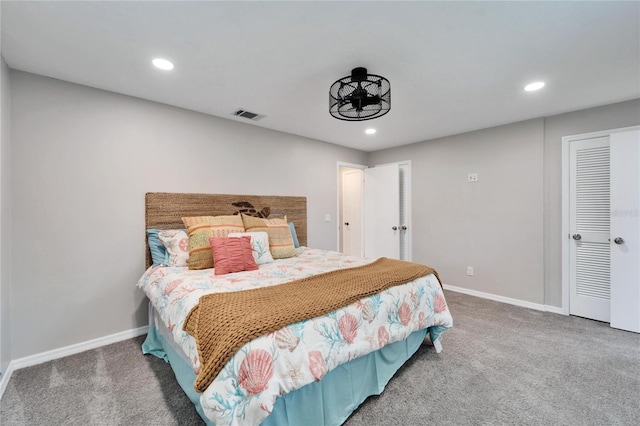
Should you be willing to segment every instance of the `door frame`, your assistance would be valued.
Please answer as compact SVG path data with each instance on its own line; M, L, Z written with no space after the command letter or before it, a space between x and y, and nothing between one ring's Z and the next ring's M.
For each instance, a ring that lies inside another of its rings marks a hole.
M412 224L412 173L411 160L407 160L398 162L401 167L406 166L405 186L404 190L405 194L406 207L405 212L405 220L404 225L407 225L408 230L405 234L406 248L407 261L413 261L412 242L412 235L413 231Z
M342 180L340 168L343 167L365 170L369 166L360 164L338 161L336 168L336 196L337 200L336 207L336 231L337 235L336 242L336 251L340 252L341 241L342 237L341 232L341 225L340 221L342 206L341 192Z
M570 315L569 307L570 293L569 272L570 254L570 211L569 213L570 202L569 198L570 192L570 143L574 141L609 136L612 134L633 130L640 130L639 125L574 135L562 137L562 203L562 224L561 228L562 250L562 261L561 265L562 283L562 304L561 309L563 315Z

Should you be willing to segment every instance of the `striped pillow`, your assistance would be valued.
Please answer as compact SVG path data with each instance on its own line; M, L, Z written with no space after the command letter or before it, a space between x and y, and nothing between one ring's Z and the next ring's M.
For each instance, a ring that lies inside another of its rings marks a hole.
M269 239L269 249L274 259L281 259L293 257L297 255L292 236L287 220L286 216L282 219L265 219L249 216L242 214L242 218L246 232L267 232Z
M244 232L244 228L242 218L237 215L232 215L228 216L215 216L183 217L182 219L188 230L189 242L189 256L188 265L189 269L206 269L214 267L214 263L209 238L213 237L226 238L229 233Z

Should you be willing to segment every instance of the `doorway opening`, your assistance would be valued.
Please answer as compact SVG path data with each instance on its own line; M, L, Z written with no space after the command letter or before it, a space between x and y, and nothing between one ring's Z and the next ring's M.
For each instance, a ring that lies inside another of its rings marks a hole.
M339 252L354 256L363 256L363 242L364 188L364 170L367 166L355 164L338 162L338 210L337 214L338 220L338 245L337 249Z
M348 255L373 258L384 257L412 261L411 238L411 161L403 161L369 167L362 165L338 162L337 178L338 206L336 217L338 218L337 237L337 250Z

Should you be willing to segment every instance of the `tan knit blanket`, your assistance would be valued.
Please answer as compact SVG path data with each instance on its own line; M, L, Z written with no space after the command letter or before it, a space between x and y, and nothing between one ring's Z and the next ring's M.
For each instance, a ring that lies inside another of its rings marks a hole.
M202 296L198 304L189 312L183 328L196 339L201 366L194 385L197 392L204 392L225 365L240 348L253 339L300 321L320 316L397 285L401 285L432 273L437 274L432 268L419 264L385 258L381 258L370 264L358 267L333 271L279 285L237 292L215 293Z

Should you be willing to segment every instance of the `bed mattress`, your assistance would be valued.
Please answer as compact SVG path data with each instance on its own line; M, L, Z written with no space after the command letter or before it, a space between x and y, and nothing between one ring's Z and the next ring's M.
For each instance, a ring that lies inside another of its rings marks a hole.
M339 377L338 368L354 361L383 355L380 351L396 343L404 347L395 371L417 348L422 340L416 331L428 329L432 341L437 341L441 333L452 325L452 320L438 281L432 274L406 284L395 287L323 316L293 324L278 331L255 339L246 345L233 357L214 381L198 398L200 414L212 424L258 424L267 418L276 418L276 404L286 404L286 395L291 394L290 400L303 392L295 392L315 383L326 383L328 375ZM182 330L184 319L202 295L213 292L234 291L279 284L333 270L364 265L373 260L345 256L335 252L305 248L301 248L296 257L260 266L259 270L216 277L212 270L190 271L185 268L151 267L137 283L146 293L158 314L152 325L155 330L164 330L158 334L166 352L175 352L195 375L200 365L195 339ZM383 379L373 387L383 388L388 380Z
M368 396L381 394L387 383L407 360L417 351L426 338L427 329L413 332L406 340L389 344L379 350L341 365L325 375L321 381L311 383L299 389L278 397L271 412L259 425L263 426L303 425L308 426L337 426L342 424L350 415ZM194 405L196 410L207 425L214 425L213 420L206 417L200 403L200 395L193 386L196 376L191 366L179 347L171 342L171 333L160 321L157 313L150 303L150 326L148 335L142 347L144 354L150 354L162 359L169 363L181 387Z

